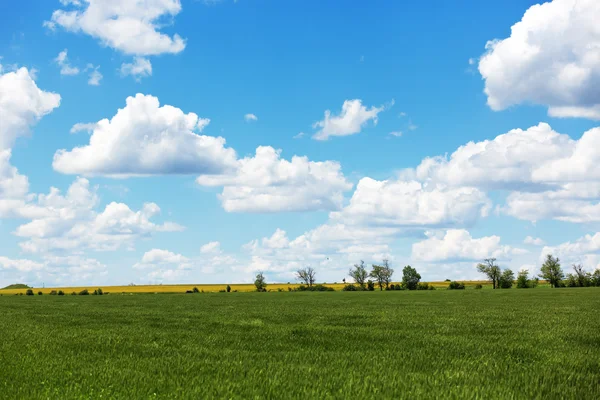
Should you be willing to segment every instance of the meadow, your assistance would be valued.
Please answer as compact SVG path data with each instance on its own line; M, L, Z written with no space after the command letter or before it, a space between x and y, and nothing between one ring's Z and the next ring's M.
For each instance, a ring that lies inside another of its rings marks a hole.
M573 289L345 292L302 293L222 293L86 296L0 296L0 398L142 398L557 398L600 399L600 291L596 288Z

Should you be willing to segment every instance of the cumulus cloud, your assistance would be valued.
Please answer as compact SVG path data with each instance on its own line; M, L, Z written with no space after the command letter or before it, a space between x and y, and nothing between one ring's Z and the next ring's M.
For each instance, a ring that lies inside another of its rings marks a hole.
M61 51L57 57L56 57L55 61L60 67L60 75L77 75L81 72L78 67L75 67L70 64L68 58L68 50L66 49Z
M175 54L181 52L185 47L185 41L177 34L170 36L160 32L160 29L169 18L174 18L181 10L180 0L87 0L62 2L64 6L71 6L68 10L59 9L54 11L50 20L43 24L51 29L61 27L70 32L87 34L97 39L104 45L115 49L127 54L145 56L169 53Z
M380 181L369 178L363 178L359 182L355 191L349 203L342 211L331 213L332 219L349 224L359 224L373 226L416 227L443 227L466 226L472 225L480 218L488 215L491 204L485 193L475 188L468 187L446 188L434 185L429 185L414 181L390 180Z
M11 150L0 150L0 218L15 217L20 216L25 210L27 201L29 197L29 182L26 176L19 174L18 169L10 164Z
M366 126L370 120L376 125L378 121L378 114L385 110L386 106L366 108L359 98L354 100L348 100L344 101L340 115L332 115L331 110L326 110L323 120L314 123L313 128L320 130L312 136L317 140L326 140L333 136L346 136L356 134L361 132L362 128Z
M17 70L4 73L0 65L0 113L1 117L0 130L0 149L10 149L17 137L28 135L31 127L37 123L43 116L49 114L60 105L61 98L58 94L44 91L38 88L31 71L24 67Z
M30 260L24 259L11 259L6 257L0 256L0 269L4 269L7 270L12 269L17 270L23 272L29 272L35 270L41 270L45 266L41 263Z
M597 28L597 22L600 17L600 3L595 0L555 0L542 4L534 5L527 10L520 21L512 26L510 38L490 40L486 45L486 53L479 59L479 70L485 82L485 92L488 97L488 105L494 110L502 110L513 105L524 103L532 103L548 106L550 115L558 117L579 117L600 120L600 32Z
M93 86L99 86L103 76L99 71L99 66L93 66L92 64L88 64L88 68L86 69L90 70L89 75L88 81L88 85Z
M95 123L89 144L70 150L58 150L54 156L53 166L56 171L67 174L97 175L117 177L122 176L138 176L162 174L201 174L222 173L228 169L236 166L236 154L234 150L225 147L225 138L199 135L194 132L203 129L207 123L207 119L201 119L194 113L185 114L182 110L168 105L160 106L158 98L148 95L138 94L127 98L125 107L121 109L110 119L104 119ZM93 125L75 125L89 127Z
M501 259L505 259L509 258L514 254L522 254L527 251L513 248L509 246L500 244L501 237L495 235L476 239L472 237L468 231L463 229L451 229L442 234L438 234L434 232L428 232L428 239L412 244L412 258L417 261L436 262L452 261L456 262L463 261L475 261L490 257Z
M236 168L225 174L217 175L201 175L196 181L202 186L224 186L223 192L220 197L225 210L231 212L269 212L319 210L332 210L340 208L343 202L343 193L353 186L347 181L342 173L339 163L331 161L317 162L309 161L307 157L293 156L291 162L281 158L281 152L270 147L261 146L257 148L255 156L239 159L236 163Z
M581 264L588 268L600 268L600 232L599 232L592 235L588 234L572 242L571 241L562 243L556 246L545 246L540 253L540 262L544 260L547 254L551 254L560 258L563 266L574 263Z
M133 76L138 82L141 78L148 77L152 75L152 67L151 63L147 58L141 57L134 57L133 62L131 63L123 63L121 66L120 72L122 76Z
M544 240L543 240L540 238L535 238L531 236L527 236L524 240L523 243L525 244L537 246L541 246L545 244Z

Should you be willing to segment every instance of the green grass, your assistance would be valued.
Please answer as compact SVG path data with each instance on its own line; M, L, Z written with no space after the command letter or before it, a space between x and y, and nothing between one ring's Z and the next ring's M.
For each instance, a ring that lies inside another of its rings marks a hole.
M22 289L26 289L30 288L28 285L24 284L12 284L0 289L1 290Z
M600 289L594 288L583 289L426 291L416 292L246 293L178 295L40 296L0 296L0 398L206 398L545 398L599 399L600 395Z

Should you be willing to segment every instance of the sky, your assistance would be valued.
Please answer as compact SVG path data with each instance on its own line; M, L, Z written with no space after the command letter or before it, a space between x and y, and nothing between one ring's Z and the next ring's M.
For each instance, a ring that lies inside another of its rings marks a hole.
M538 273L546 254L558 255L566 269L579 262L590 272L600 266L600 92L600 3L595 0L556 0L542 4L530 0L429 2L306 0L31 0L0 3L0 287L20 281L34 286L252 282L257 272L264 272L269 282L294 282L297 268L315 267L318 282L342 282L351 266L363 260L368 264L390 260L397 281L405 264L417 268L424 281L482 279L474 267L485 258L494 257L501 267Z

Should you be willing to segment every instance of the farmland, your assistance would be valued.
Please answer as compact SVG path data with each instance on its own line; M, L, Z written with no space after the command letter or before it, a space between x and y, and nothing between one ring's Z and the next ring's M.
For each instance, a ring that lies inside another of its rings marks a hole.
M401 291L298 293L223 293L86 296L0 296L0 397L5 398L243 398L368 397L571 398L600 398L600 292L597 288L545 289L527 290Z

